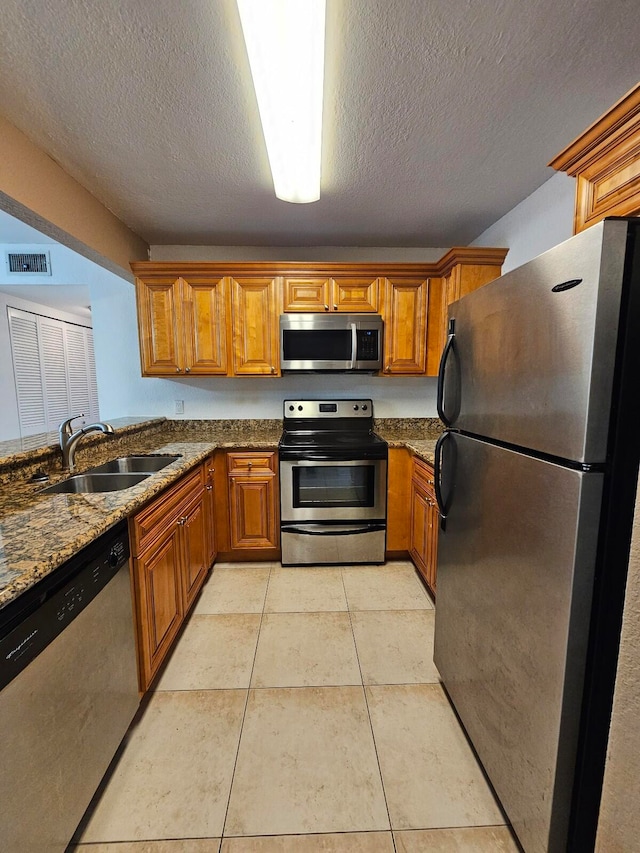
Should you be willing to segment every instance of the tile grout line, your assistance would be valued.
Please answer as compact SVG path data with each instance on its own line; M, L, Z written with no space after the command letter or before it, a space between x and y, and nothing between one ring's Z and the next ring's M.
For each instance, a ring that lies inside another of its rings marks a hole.
M347 608L353 641L362 684L363 693L375 754L378 767L383 795L389 823L389 830L391 837L394 853L397 853L396 845L384 781L374 732L368 703L364 678L360 661L353 623L352 614L349 603L344 576L344 569L341 569L341 577Z
M233 787L246 716L253 675L264 615L269 585L274 564L270 563L269 575L267 581L260 618L254 653L247 691L245 703L242 716L238 741L231 779L226 809L220 835L220 840L219 853L221 853L225 835L225 830Z

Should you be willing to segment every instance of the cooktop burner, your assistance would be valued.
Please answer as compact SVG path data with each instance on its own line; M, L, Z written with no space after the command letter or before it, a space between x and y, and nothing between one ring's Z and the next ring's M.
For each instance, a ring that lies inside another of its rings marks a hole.
M318 459L320 455L338 459L385 458L387 454L387 443L373 432L373 408L371 400L340 400L288 401L284 401L284 431L279 446L282 458L313 458Z

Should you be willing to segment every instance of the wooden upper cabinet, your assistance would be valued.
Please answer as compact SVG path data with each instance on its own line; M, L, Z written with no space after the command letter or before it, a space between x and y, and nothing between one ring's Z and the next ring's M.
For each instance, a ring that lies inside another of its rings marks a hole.
M225 264L218 262L138 262L130 264L136 277L142 372L144 376L184 375L279 376L279 317L281 312L381 313L385 321L383 374L394 375L436 375L446 333L447 308L450 303L500 275L507 250L479 247L450 249L437 263L403 264L259 262L240 262Z
M577 233L607 216L635 216L640 214L640 83L552 160L549 165L559 171L563 171L577 179L574 221L574 232Z
M168 277L138 278L136 283L142 368L143 375L202 374L227 374L227 310L225 280L196 277L188 278L169 276Z
M232 314L232 370L234 375L279 375L279 319L276 280L272 278L230 278Z
M283 312L322 312L330 310L332 293L331 286L331 279L325 277L313 278L305 278L284 276L282 280L283 300Z
M283 312L312 312L321 313L334 311L351 313L378 312L378 279L370 276L354 277L342 276L336 278L324 277L298 277L286 276L282 278L283 301Z
M138 278L136 282L136 288L142 371L142 375L168 375L180 373L185 366L184 341L182 331L181 300L181 288L180 279L173 276L163 276L146 279Z
M386 279L384 284L385 290L383 315L384 321L384 359L383 374L421 375L425 373L426 365L427 314L428 296L428 279Z
M182 304L184 323L186 354L185 372L204 375L221 374L226 376L228 363L227 352L227 314L226 279L203 279L195 278L182 278Z
M333 280L333 297L332 306L334 310L343 312L354 313L375 312L379 311L379 278L363 277L341 277Z

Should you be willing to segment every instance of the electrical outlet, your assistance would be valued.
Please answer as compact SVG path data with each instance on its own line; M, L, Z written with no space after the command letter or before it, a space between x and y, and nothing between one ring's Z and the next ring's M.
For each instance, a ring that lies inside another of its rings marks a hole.
M175 403L175 414L184 414L184 401L182 400L176 400Z

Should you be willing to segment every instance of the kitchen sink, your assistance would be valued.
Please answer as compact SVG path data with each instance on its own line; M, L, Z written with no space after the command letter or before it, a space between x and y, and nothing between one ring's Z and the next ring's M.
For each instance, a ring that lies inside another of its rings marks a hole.
M133 473L153 473L159 471L181 457L178 455L132 455L130 456L120 457L90 469L87 473L92 474L110 474L114 473L118 474Z
M95 493L119 491L134 486L152 475L150 471L146 473L92 473L78 474L42 490L40 494L67 493Z

